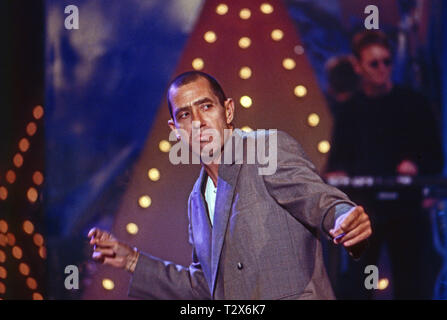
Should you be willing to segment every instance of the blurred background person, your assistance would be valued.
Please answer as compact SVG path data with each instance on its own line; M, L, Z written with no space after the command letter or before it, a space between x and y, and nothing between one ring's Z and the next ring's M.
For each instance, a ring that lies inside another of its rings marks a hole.
M337 176L373 176L386 177L399 175L418 176L437 175L442 173L443 165L443 155L440 134L428 100L421 94L411 89L396 85L392 80L392 48L388 38L382 31L364 31L356 34L352 42L352 50L355 57L353 67L359 78L358 90L346 101L337 105L335 116L336 122L333 137L333 147L329 158L327 178ZM394 288L394 298L399 299L431 298L433 260L435 256L431 239L429 215L421 212L422 197L417 192L404 200L399 198L382 201L374 194L362 194L372 215L374 235L371 239L370 248L359 264L350 264L346 273L340 277L340 298L371 298L372 291L364 289L363 278L353 280L354 269L359 269L356 274L370 264L377 265L383 244L387 247L390 259ZM363 288L363 293L359 295L358 288Z
M331 110L336 117L338 108L337 107L348 101L358 89L359 78L354 68L354 57L351 55L343 55L330 58L326 64L325 69L327 76L328 83L327 96Z
M334 147L329 160L328 172L343 171L350 175L373 175L390 176L398 174L407 175L426 175L441 174L443 166L443 156L439 130L428 100L421 94L411 89L394 84L391 78L392 68L392 53L389 41L385 34L379 31L368 31L356 34L353 40L352 49L355 56L354 67L360 79L359 88L352 97L344 103L340 104L336 116L337 122L333 137Z

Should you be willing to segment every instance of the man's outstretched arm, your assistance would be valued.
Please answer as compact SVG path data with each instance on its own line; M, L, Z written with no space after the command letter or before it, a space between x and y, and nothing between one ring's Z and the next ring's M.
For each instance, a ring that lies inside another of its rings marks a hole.
M92 257L97 261L119 268L127 270L133 274L129 290L129 295L136 298L147 299L211 299L209 288L200 265L193 254L193 263L188 267L181 266L171 262L165 261L147 254L142 253L128 245L117 240L114 236L107 232L94 227L87 235L91 238L90 243L95 248Z
M354 257L358 257L360 247L364 247L365 241L371 234L371 227L369 218L363 208L350 201L346 194L324 182L317 173L315 167L307 157L298 142L286 133L278 131L277 142L277 169L274 174L263 176L265 185L270 195L291 214L305 225L315 229L319 229L327 236L337 244L342 244Z

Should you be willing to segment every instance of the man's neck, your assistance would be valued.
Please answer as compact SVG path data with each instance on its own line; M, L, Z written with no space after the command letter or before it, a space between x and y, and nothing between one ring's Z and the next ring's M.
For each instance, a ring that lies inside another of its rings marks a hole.
M207 174L212 180L215 187L217 187L218 171L219 164L217 163L210 163L212 164L203 165Z
M232 135L234 131L234 127L232 124L226 129L229 129L228 134L224 134L224 146L219 154L210 164L206 164L202 163L203 167L204 167L206 172L213 182L215 187L217 187L218 173L219 164L221 160L223 151L224 148L228 139L231 139Z
M386 85L380 86L374 86L366 83L362 83L362 90L364 94L368 97L376 97L384 95L388 93L392 90L393 86L392 82L390 81L385 84Z

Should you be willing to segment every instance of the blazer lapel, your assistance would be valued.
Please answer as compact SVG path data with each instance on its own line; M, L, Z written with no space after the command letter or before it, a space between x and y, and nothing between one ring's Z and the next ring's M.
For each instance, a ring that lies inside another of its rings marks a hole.
M211 269L213 274L212 283L212 294L214 294L219 263L229 218L232 205L235 188L238 176L241 166L240 164L235 164L229 165L221 164L219 167L219 173L217 189L217 195L216 199L214 221L212 233L212 250Z
M194 193L192 204L194 207L192 213L193 217L191 222L193 231L194 245L196 249L196 253L201 265L209 286L211 290L212 283L211 250L211 243L212 241L211 236L212 232L207 211L206 204L202 191L202 186L207 176L203 167L194 187L193 193Z

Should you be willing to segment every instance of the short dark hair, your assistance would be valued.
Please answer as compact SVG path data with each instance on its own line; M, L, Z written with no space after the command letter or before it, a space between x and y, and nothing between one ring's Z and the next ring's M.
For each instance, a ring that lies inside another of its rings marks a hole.
M381 46L391 52L392 50L390 42L386 34L381 31L375 30L369 30L365 31L358 32L353 38L352 43L352 50L357 59L361 59L362 50L372 45L377 45Z
M351 56L343 55L334 57L329 60L326 65L326 69L328 80L329 87L337 93L351 92L355 90L358 84L358 76L355 71L352 60L355 59Z
M227 99L225 94L220 84L215 78L208 74L203 72L197 71L189 71L178 75L175 79L170 82L167 93L167 99L169 111L172 119L174 119L172 109L172 105L170 99L170 90L174 87L178 88L185 85L195 81L199 79L199 78L203 78L207 80L213 92L216 96L223 107Z

